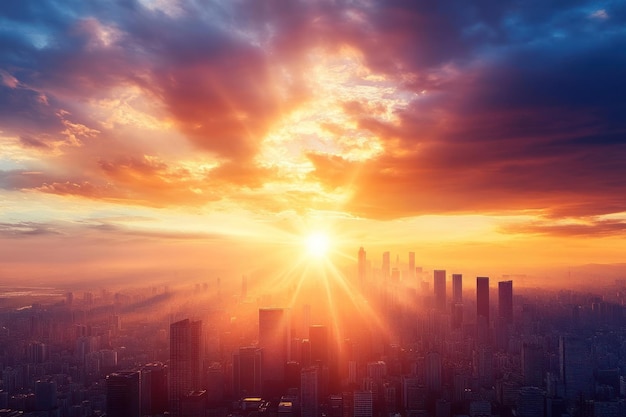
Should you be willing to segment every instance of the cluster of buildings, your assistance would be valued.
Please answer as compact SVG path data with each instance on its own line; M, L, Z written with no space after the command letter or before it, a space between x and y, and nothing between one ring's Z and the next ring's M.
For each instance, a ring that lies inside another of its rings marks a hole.
M355 275L344 281L313 282L301 299L294 298L294 287L280 288L271 296L249 297L247 277L239 289L199 283L186 293L155 289L126 294L86 293L80 301L69 294L63 302L4 311L0 315L0 416L75 417L109 416L242 417L338 417L567 416L571 417L626 416L626 328L623 324L626 287L621 281L593 292L514 288L514 279L504 277L494 285L487 276L468 280L461 274L436 269L428 272L415 265L415 255L410 252L407 264L391 263L389 252L383 254L381 268L374 268L361 247ZM335 296L331 304L316 287L327 290Z

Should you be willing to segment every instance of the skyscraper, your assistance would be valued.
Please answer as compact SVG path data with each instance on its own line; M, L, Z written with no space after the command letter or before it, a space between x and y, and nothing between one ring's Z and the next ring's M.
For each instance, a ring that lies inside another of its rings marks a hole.
M577 337L569 337L561 336L559 340L560 368L560 376L565 386L565 398L570 399L575 399L581 396L585 399L590 399L593 392L593 367L590 360L590 350L585 340Z
M435 303L436 309L443 311L446 306L446 270L434 270L434 291Z
M255 347L240 347L237 352L233 353L232 365L233 379L233 392L236 399L243 397L250 396L254 397L261 396L261 375L262 351Z
M262 350L262 364L261 371L263 396L280 388L285 379L285 365L290 358L291 346L291 327L289 310L280 308L260 308L259 313L259 346Z
M500 281L498 284L498 314L499 318L503 318L508 323L513 323L513 283L510 279L509 281Z
M328 327L321 325L314 325L309 328L309 337L311 353L311 363L314 365L318 364L323 365L328 365L329 361L329 342Z
M477 306L477 318L485 318L488 325L489 321L489 277L477 277L476 282L476 286L477 296L476 300Z
M201 356L202 348L202 322L186 319L170 325L170 356L169 379L169 402L170 414L173 416L180 416L180 400L182 396L188 392L200 389L201 368L202 364Z
M462 303L462 274L452 274L452 293L453 303Z
M118 372L110 374L106 378L106 406L107 416L116 417L141 417L141 404L140 371L132 371L130 372Z
M319 369L317 366L312 366L301 370L301 413L302 417L318 417L318 407L320 399L319 390L320 392Z
M366 276L366 252L363 247L359 247L358 258L358 275L359 285L363 288L365 284Z
M382 257L382 275L385 280L389 278L391 273L390 254L388 251L387 252L383 252Z
M409 252L408 257L409 255L408 266L408 275L409 279L411 279L415 278L416 274L415 265L415 252Z

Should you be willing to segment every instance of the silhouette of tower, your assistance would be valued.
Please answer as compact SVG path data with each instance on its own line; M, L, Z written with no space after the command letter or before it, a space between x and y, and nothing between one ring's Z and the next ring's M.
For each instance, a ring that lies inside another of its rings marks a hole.
M366 278L366 252L363 247L359 247L358 258L358 275L359 285L363 288L365 284Z
M409 252L408 257L408 274L409 279L414 279L416 275L415 262L415 252Z
M477 277L476 282L476 286L477 296L476 300L477 304L477 319L484 318L488 326L489 322L489 277Z
M436 309L441 311L445 310L446 302L446 270L434 270L434 276L433 274L434 284L434 292Z
M509 281L500 281L498 284L498 314L499 318L503 318L507 323L513 323L513 283L510 279Z
M476 308L477 314L476 321L477 341L481 344L489 344L491 341L489 312L490 314L489 295L489 277L477 277L476 282Z
M570 399L575 399L581 397L584 399L590 399L593 393L593 368L590 360L591 352L585 340L577 337L571 337L561 336L559 340L560 368L560 375L561 379L564 383L565 393L565 398Z
M236 399L243 397L256 397L261 396L261 375L262 351L255 347L240 347L237 352L233 353L232 369L233 373L233 392Z
M321 325L314 325L309 327L309 338L311 354L311 363L314 365L318 364L323 365L328 365L329 359L329 342L328 327Z
M169 379L169 402L170 414L173 416L180 416L180 401L183 395L191 391L200 389L201 368L202 364L201 356L202 348L201 344L202 338L202 322L186 319L170 325L170 356Z
M385 280L387 280L390 276L391 271L390 256L390 252L387 251L382 253L382 275Z
M462 303L462 274L452 274L452 293L453 303Z
M285 379L285 368L286 364L290 358L291 347L291 327L289 310L280 308L263 308L259 310L259 346L262 350L262 365L261 369L262 381L262 392L265 397L280 390Z
M131 372L119 372L110 374L106 378L106 406L107 416L116 417L141 417L140 374L139 370Z

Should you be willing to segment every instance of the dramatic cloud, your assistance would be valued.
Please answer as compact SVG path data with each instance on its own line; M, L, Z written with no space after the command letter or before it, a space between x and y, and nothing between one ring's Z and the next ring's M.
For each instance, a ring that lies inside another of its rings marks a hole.
M530 212L548 218L580 218L626 212L626 79L626 31L626 5L586 1L521 3L488 0L463 4L451 1L248 1L208 3L131 1L58 1L12 0L0 3L0 132L5 141L0 147L0 188L13 192L18 190L149 207L208 207L221 201L248 209L273 212L314 209L337 210L369 218L390 219L427 214L476 213L501 214ZM558 235L572 230L620 234L620 222L581 227L539 228Z

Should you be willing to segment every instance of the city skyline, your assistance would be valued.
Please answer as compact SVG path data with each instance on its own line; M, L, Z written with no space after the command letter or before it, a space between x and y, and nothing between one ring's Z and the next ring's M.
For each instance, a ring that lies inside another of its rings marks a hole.
M620 3L586 1L545 5L490 1L474 4L392 2L372 0L350 2L304 1L282 5L249 1L231 3L157 0L66 2L3 1L0 8L4 28L0 40L0 279L43 283L87 279L94 282L198 279L210 273L239 277L261 268L290 269L283 261L305 258L307 236L324 236L332 247L329 256L338 267L353 263L356 247L365 246L371 259L386 251L403 256L414 251L416 263L430 269L441 267L495 276L540 271L558 284L566 282L567 268L588 264L616 264L623 271L626 223L625 98L615 92L624 90L624 8ZM551 267L560 268L560 275L544 273Z

